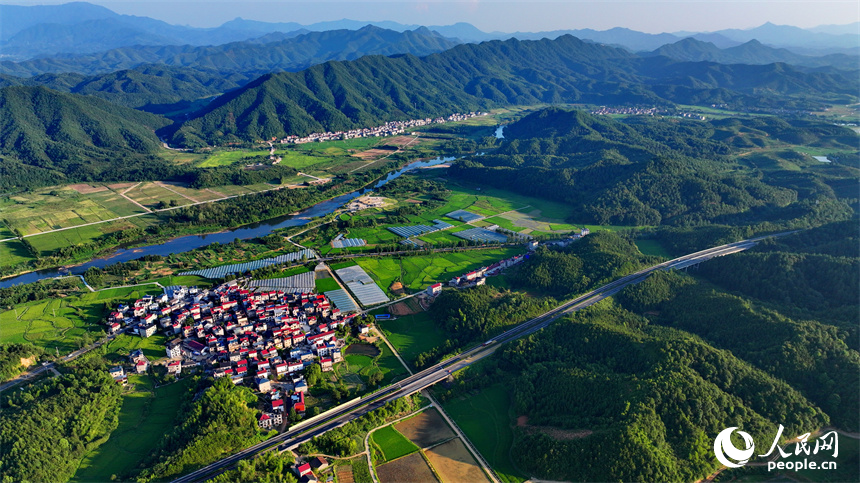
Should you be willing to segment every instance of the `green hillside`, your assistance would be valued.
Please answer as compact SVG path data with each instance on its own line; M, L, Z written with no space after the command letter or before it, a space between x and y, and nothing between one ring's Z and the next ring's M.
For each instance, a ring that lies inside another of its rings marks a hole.
M34 178L63 177L73 180L146 178L165 175L172 167L154 155L160 144L154 131L170 122L158 116L118 106L97 98L62 93L41 87L17 87L0 88L0 154L13 160L2 162L4 188L27 186L30 175L28 168L35 167Z

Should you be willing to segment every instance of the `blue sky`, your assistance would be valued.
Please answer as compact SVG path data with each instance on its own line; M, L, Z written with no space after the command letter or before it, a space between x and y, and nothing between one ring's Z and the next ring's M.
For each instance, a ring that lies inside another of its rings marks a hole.
M294 1L288 0L254 0L243 2L232 0L180 0L174 1L152 0L95 0L90 2L105 6L119 13L148 16L176 24L211 27L237 17L278 22L294 21L302 24L346 18L358 20L392 20L407 24L444 25L462 21L471 23L484 31L537 31L563 29L591 28L602 30L619 26L652 33L681 31L711 31L729 28L751 28L767 22L804 27L811 27L826 24L844 24L860 21L860 1L856 0L770 0L748 1L722 0L672 0L656 1L634 0L556 0L535 2L494 0L467 0L454 2L441 0L389 0L381 1L343 0ZM34 4L65 3L57 0L20 0L1 2L13 4Z

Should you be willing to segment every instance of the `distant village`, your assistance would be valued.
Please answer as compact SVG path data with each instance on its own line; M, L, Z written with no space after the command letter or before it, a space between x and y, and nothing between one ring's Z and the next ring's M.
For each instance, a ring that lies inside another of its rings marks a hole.
M680 112L673 109L671 110L663 108L653 107L647 108L625 107L610 107L603 106L589 112L594 115L639 115L654 116L658 115L673 116L702 120L707 119L703 115L695 113L685 112Z
M466 120L473 117L489 115L485 112L470 112L464 114L460 113L452 114L446 117L430 118L388 122L380 126L346 131L315 133L302 137L292 135L281 139L280 144L298 144L370 137L390 136L404 133L407 129L426 125Z

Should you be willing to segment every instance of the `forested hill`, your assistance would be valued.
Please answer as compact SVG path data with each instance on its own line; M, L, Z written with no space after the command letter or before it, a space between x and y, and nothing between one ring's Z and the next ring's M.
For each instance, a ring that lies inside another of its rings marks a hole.
M205 46L183 45L137 45L90 54L45 57L21 62L0 62L0 73L22 77L51 73L102 74L146 64L160 64L168 66L215 70L224 73L238 73L257 76L274 71L297 71L329 60L353 60L365 55L389 55L408 53L421 56L449 49L459 43L424 28L398 32L368 25L358 30L334 30L322 32L311 32L271 42L260 39Z
M550 108L532 114L506 128L506 140L495 153L459 161L449 169L450 176L571 204L577 222L623 225L696 225L708 222L748 224L759 220L777 221L803 217L817 210L828 211L826 216L839 217L852 211L834 200L854 193L841 185L852 181L856 188L857 170L850 166L815 167L820 171L790 172L780 169L759 170L759 158L751 158L751 165L743 164L734 156L740 148L763 147L773 142L852 150L857 148L859 138L852 130L821 122L770 118L716 120L707 122L672 119L629 118L623 122L582 112ZM774 156L792 158L803 164L803 155L790 150ZM808 163L821 164L810 158Z
M839 97L853 99L858 89L858 79L835 70L807 73L780 63L763 66L727 65L673 61L664 57L642 58L612 47L588 43L568 35L553 40L525 41L512 40L459 45L449 50L421 58L409 54L389 57L369 56L350 62L328 62L300 72L267 75L218 99L195 114L173 134L173 142L190 145L248 140L323 130L339 130L378 124L383 122L502 105L571 102L662 105L677 102L790 107L809 106L810 100Z
M168 168L152 155L160 145L154 131L170 122L161 117L112 104L93 97L62 93L42 87L27 87L17 86L0 89L0 153L10 159L3 159L0 166L3 176L3 186L24 185L27 179L44 178L58 181L64 176L81 181L108 172L111 180L143 176L147 170Z
M176 67L161 65L140 65L133 69L121 70L104 74L88 76L76 73L44 74L28 78L0 75L0 87L16 85L42 86L63 92L95 96L123 106L157 113L186 106L202 98L213 97L241 86L254 78L241 74L233 74L211 70Z

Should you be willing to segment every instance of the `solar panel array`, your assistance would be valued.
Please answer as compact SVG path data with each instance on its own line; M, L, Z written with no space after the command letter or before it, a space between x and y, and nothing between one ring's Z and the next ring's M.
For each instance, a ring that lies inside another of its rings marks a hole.
M247 285L250 287L256 287L265 290L281 290L287 293L309 293L315 291L315 275L313 271L300 274L289 277L264 280L253 280Z
M361 267L357 265L336 270L337 274L362 305L367 306L387 302L390 300L381 289L373 280Z
M179 275L196 275L211 279L218 279L230 274L239 274L265 267L273 265L297 261L303 258L312 259L316 258L315 253L309 249L305 249L298 252L282 255L276 257L238 264L227 265L206 269L191 271L182 273Z
M467 223L480 220L484 218L484 216L467 211L463 210L455 210L445 215L448 217Z
M436 231L448 229L453 227L453 225L437 219L433 219L434 225L423 225L401 226L388 227L389 230L400 236L408 238L414 236L418 236Z
M345 290L341 289L336 289L338 290L328 291L323 294L339 309L344 312L355 311L359 309L351 299Z
M362 239L354 238L348 239L339 239L333 240L331 244L333 248L361 247L366 245L366 241Z
M474 228L454 233L452 235L468 240L483 242L487 243L494 242L502 243L507 241L507 236L488 230L481 228Z

